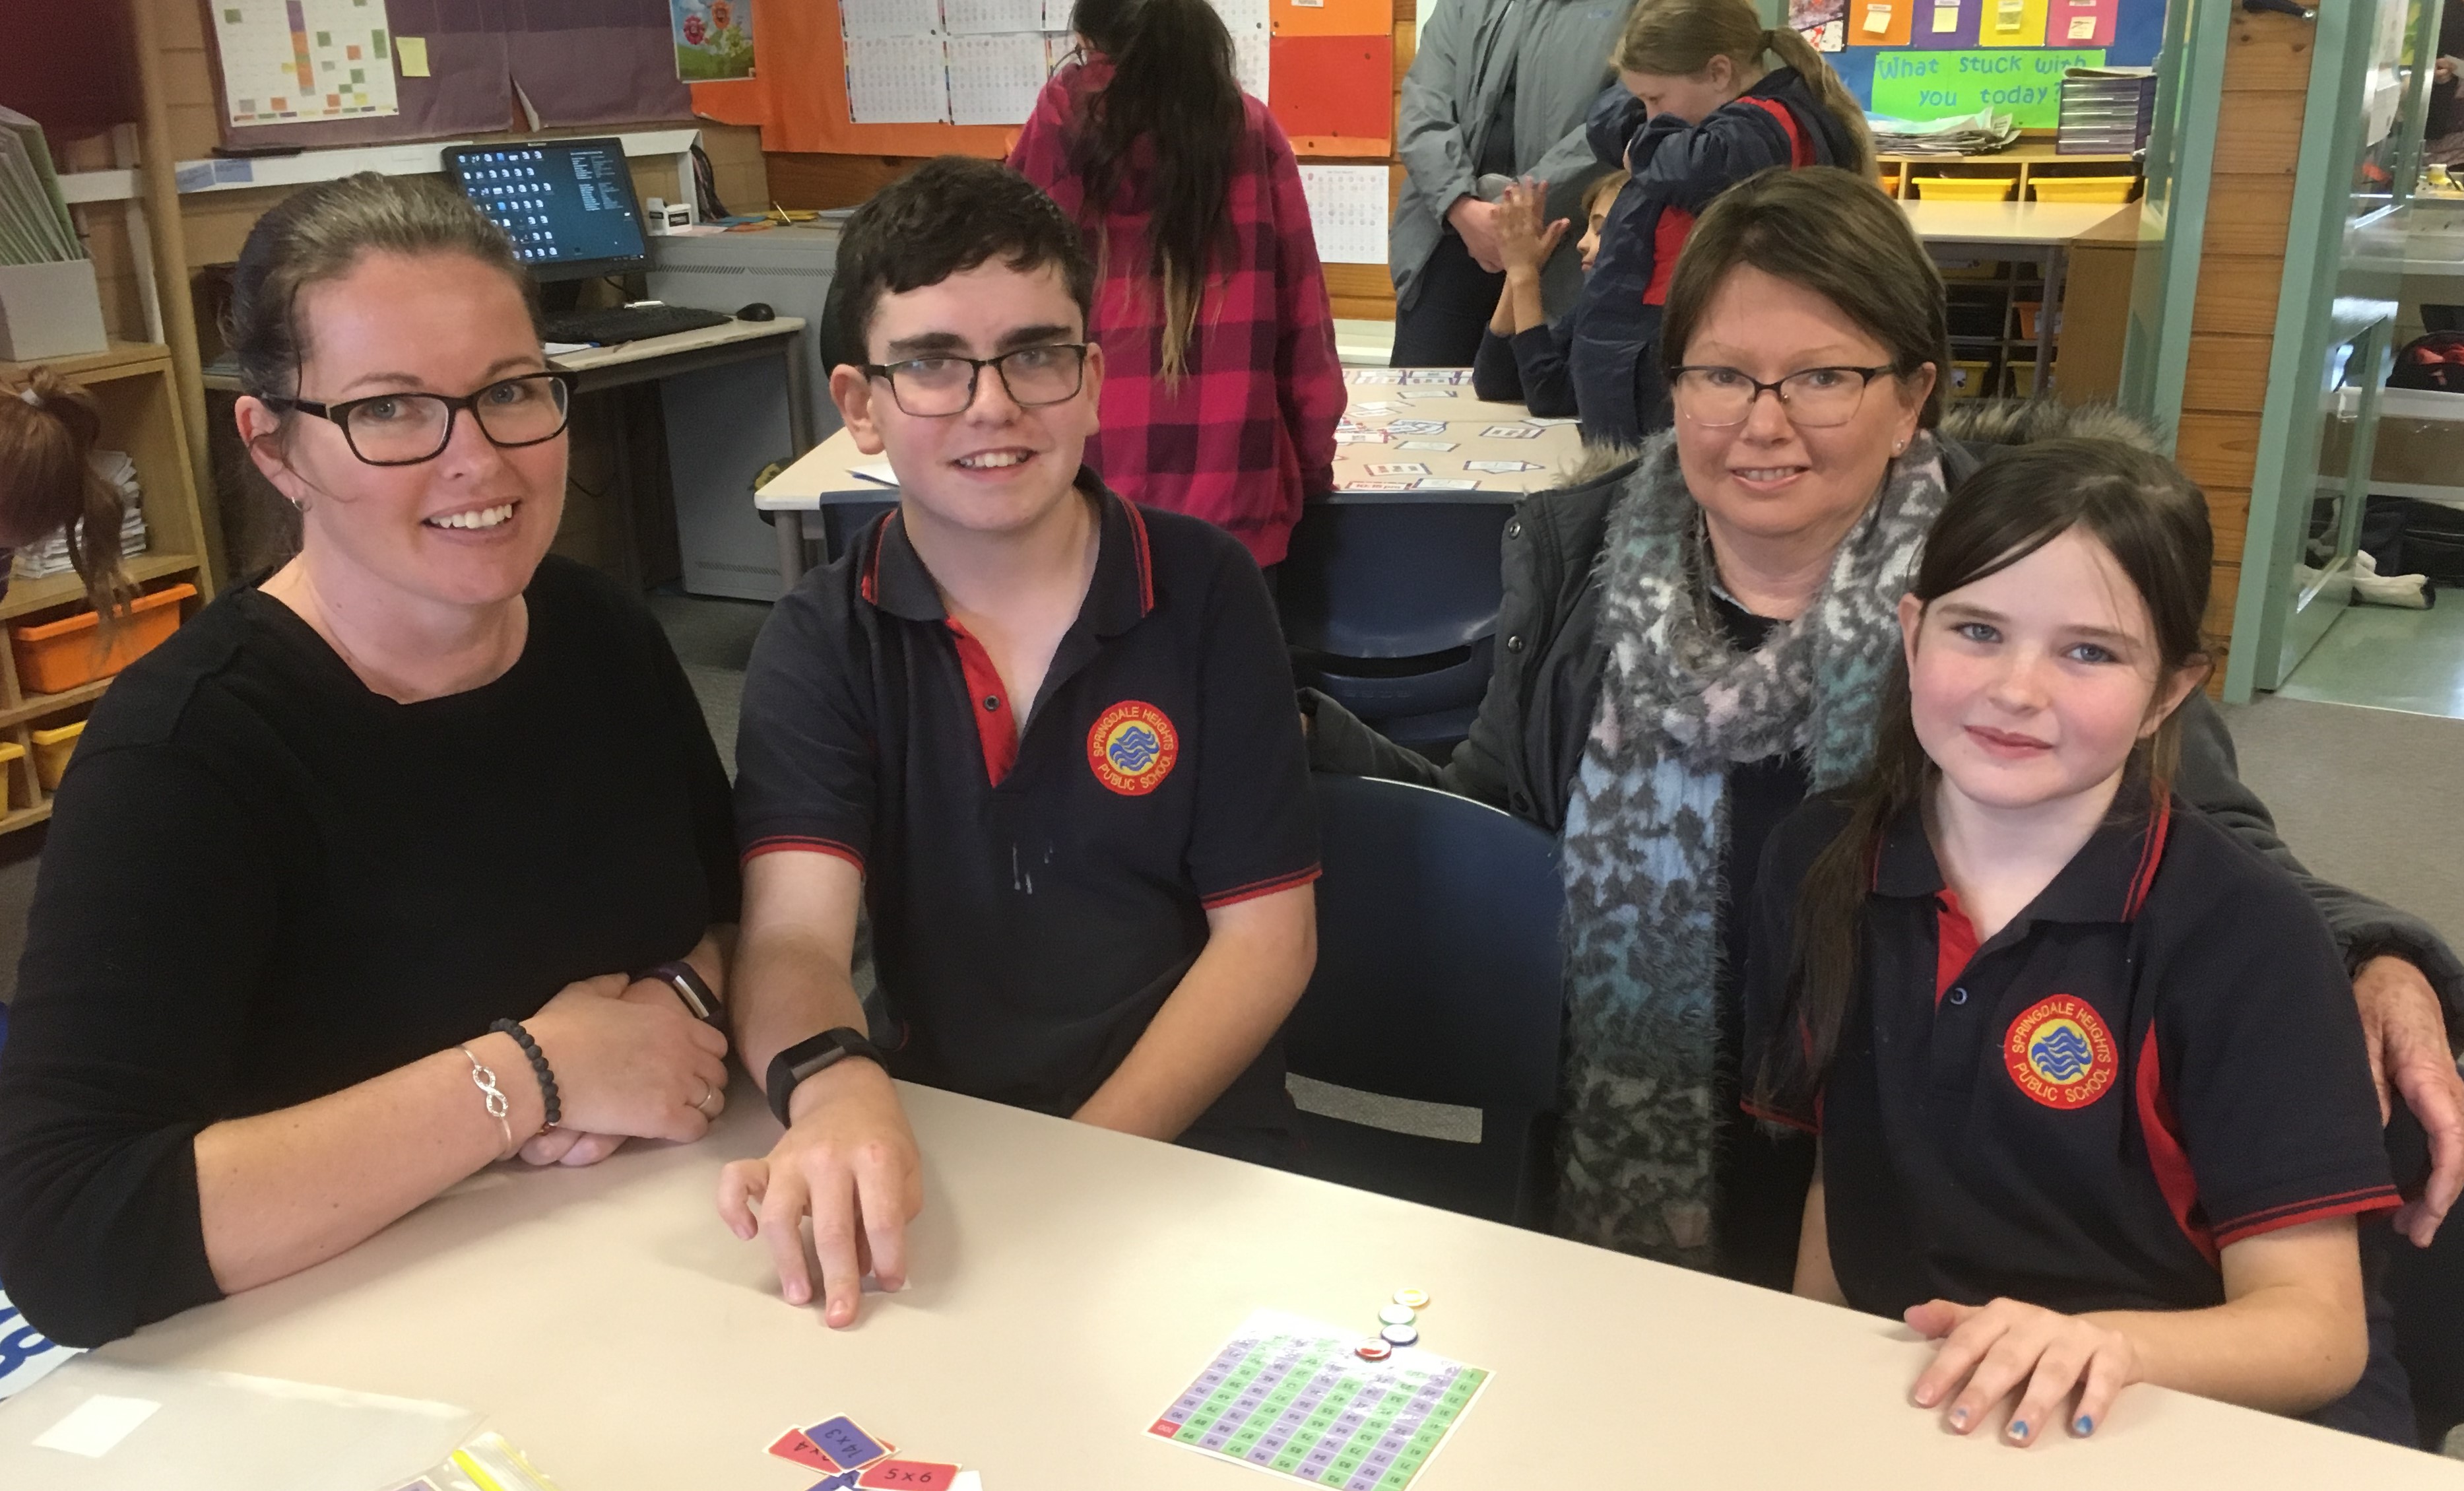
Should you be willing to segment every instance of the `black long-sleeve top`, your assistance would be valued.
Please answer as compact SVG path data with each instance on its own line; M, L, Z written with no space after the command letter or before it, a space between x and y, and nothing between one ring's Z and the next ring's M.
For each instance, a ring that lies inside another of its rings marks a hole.
M375 695L296 612L252 587L227 593L121 677L98 705L56 800L0 1070L0 1280L33 1326L66 1345L95 1345L219 1295L204 1251L192 1139L208 1124L302 1103L474 1038L498 1017L528 1017L569 981L650 967L689 951L712 923L736 920L738 891L727 780L681 667L645 607L591 569L550 557L527 590L529 633L520 658L493 683L407 705Z

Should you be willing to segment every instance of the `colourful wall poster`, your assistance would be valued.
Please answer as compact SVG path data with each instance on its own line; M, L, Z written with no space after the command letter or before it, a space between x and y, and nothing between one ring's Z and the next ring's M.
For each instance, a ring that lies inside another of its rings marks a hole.
M750 78L756 75L751 0L669 0L678 76L686 83Z
M2047 45L2107 48L2113 43L2118 18L2118 0L2050 0L2045 39Z
M1850 46L1899 47L1909 45L1912 14L1921 0L1849 0L1847 22L1847 41Z
M1846 22L1850 0L1791 0L1789 26L1803 35L1808 42L1820 52L1837 53L1844 49Z
M1938 50L1963 50L1976 47L1981 7L1992 0L1919 0L1912 34L1912 44L1920 48Z
M1977 37L1979 46L2036 48L2046 45L2047 0L1980 0L1981 10Z
M2105 66L2106 52L2094 49L1985 50L1947 52L1903 52L1878 56L1874 76L1872 111L1879 115L1915 121L1968 116L1987 108L2012 116L2021 128L2054 128L2058 122L2060 83L2067 69Z

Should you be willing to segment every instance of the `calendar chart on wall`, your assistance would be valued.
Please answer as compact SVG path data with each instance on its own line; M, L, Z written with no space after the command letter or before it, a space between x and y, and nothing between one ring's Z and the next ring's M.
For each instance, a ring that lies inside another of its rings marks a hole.
M232 125L267 125L397 114L395 61L384 6L363 0L214 0L210 7L228 119Z

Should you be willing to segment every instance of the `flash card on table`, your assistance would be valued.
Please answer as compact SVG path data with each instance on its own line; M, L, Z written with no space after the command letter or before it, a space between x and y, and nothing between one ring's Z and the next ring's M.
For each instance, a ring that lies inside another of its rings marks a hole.
M948 1491L959 1468L954 1464L886 1459L869 1467L855 1482L864 1491Z
M1419 462L1375 462L1367 465L1366 470L1371 477L1379 478L1401 477L1405 476L1423 477L1430 475L1429 466Z
M821 1452L803 1430L790 1428L767 1448L769 1454L813 1469L835 1472L842 1467Z
M1489 474L1506 475L1543 470L1540 463L1516 460L1468 460L1463 463L1466 470Z
M1458 448L1457 442L1425 440L1405 440L1396 443L1396 449L1427 452L1450 452Z
M1575 417L1554 416L1528 416L1527 422L1534 426L1546 428L1579 424L1579 419Z
M1396 385L1404 381L1403 370L1389 368L1373 368L1369 369L1355 369L1347 374L1347 381L1359 386Z
M1425 477L1414 482L1414 490L1430 491L1461 491L1480 489L1480 482L1473 478Z
M1386 432L1375 430L1337 430L1335 436L1337 444L1375 443L1387 443Z
M1536 439L1542 432L1529 424L1493 425L1481 432L1484 438Z
M1412 490L1412 483L1400 480L1356 480L1342 484L1341 490L1349 492L1397 492Z
M1385 428L1390 434L1431 435L1445 434L1446 425L1443 421L1419 418L1392 420Z
M1406 388L1398 391L1398 397L1405 400L1452 400L1457 396L1451 389L1440 388Z
M1396 405L1385 402L1355 402L1349 407L1350 414L1382 414L1394 412Z
M857 1469L889 1456L891 1449L856 1426L850 1418L840 1414L804 1430L805 1436L832 1461L831 1469Z

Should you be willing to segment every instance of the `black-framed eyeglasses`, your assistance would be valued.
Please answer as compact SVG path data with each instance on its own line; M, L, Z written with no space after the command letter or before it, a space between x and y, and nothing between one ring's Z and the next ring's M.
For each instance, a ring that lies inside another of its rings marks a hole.
M498 448L517 448L543 443L562 434L568 422L573 374L542 370L499 380L471 394L457 397L423 392L392 392L333 403L276 397L262 400L271 407L322 417L340 426L354 455L363 463L379 466L412 465L433 459L448 448L458 413L468 409L485 436Z
M1870 381L1896 370L1886 365L1875 367L1823 367L1801 369L1774 382L1761 382L1734 367L1716 366L1683 366L1673 370L1671 394L1678 412L1691 423L1717 429L1745 423L1763 392L1775 393L1792 423L1804 428L1826 428L1843 424L1856 415Z
M918 358L889 365L863 365L869 378L888 379L897 407L913 417L943 417L962 413L975 401L982 369L994 368L1010 399L1024 409L1059 404L1075 396L1083 388L1088 344L1051 344L1023 347L985 360L949 354Z

